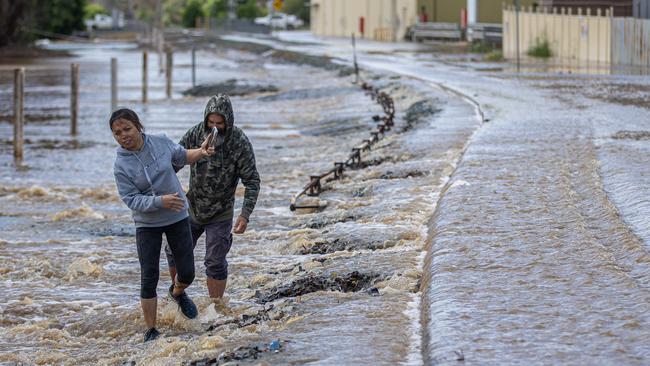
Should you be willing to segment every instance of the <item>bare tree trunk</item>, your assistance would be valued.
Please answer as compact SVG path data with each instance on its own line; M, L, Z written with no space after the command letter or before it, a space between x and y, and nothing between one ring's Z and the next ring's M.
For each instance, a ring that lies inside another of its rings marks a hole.
M3 24L0 28L0 47L8 44L11 42L16 40L20 32L20 24L23 19L26 4L27 0L0 0L0 24Z

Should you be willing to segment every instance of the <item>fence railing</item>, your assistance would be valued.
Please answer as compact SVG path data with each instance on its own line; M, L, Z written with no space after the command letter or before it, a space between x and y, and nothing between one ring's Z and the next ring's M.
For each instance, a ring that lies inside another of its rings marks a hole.
M420 41L424 39L433 39L456 40L462 40L463 34L460 25L456 23L425 22L427 23L418 23L413 26L410 31L410 37L412 41Z

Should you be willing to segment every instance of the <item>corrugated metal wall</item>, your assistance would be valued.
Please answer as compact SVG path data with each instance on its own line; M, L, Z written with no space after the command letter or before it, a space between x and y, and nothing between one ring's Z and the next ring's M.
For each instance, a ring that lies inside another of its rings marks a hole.
M636 18L642 18L646 19L650 18L650 0L634 0L633 9L633 16Z
M612 20L612 64L618 65L650 66L650 20L646 19L628 18L616 18Z

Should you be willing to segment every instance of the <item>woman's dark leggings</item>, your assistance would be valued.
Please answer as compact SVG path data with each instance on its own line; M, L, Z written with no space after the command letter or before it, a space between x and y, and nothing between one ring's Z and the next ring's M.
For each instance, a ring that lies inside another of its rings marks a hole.
M160 254L162 242L162 234L165 234L175 262L177 270L177 278L179 282L187 285L191 284L195 276L195 272L193 250L193 245L189 220L190 219L186 218L171 225L160 227L138 227L136 230L136 239L137 249L141 270L141 298L148 299L156 297L156 289L159 278L159 268Z

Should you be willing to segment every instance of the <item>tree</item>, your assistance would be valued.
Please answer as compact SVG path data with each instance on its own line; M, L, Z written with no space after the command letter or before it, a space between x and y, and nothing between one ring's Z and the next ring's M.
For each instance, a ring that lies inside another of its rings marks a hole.
M191 28L195 27L197 18L203 18L203 8L202 4L200 0L189 0L186 5L182 12L182 25L187 28Z
M228 13L228 9L227 0L208 0L203 6L203 11L207 18L210 19L214 18L217 19L222 19L226 18Z
M35 22L34 26L37 30L41 30L58 34L70 34L76 30L83 30L84 26L83 19L86 0L34 0L37 5L35 9Z
M21 0L0 0L0 24L3 24L0 28L0 47L4 46L17 40L20 36L20 25L25 13L27 1Z
M305 5L306 1L304 0L284 0L283 3L282 10L284 13L296 15L301 19L307 24L310 20L310 9L308 5Z
M262 10L258 6L256 0L248 0L238 5L236 10L237 18L241 18L252 19L263 15Z
M93 19L96 14L108 14L108 12L106 8L99 4L93 3L89 3L84 6L84 19Z

